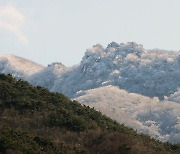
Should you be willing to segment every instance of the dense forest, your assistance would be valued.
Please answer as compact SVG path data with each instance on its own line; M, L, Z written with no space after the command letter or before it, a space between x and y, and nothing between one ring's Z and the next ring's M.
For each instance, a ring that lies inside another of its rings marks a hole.
M83 154L97 153L102 154L117 153L153 153L163 154L170 153L180 153L180 145L176 144L164 143L155 140L145 135L138 134L133 130L122 125L121 125L91 108L87 106L82 105L75 101L72 101L62 94L50 92L46 89L39 86L32 86L27 81L17 80L10 75L0 74L0 153L63 153L72 154L76 153Z

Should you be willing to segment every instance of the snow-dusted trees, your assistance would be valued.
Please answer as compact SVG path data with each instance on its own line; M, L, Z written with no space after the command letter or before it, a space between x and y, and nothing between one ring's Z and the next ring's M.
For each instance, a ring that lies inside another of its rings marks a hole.
M112 41L105 50L100 44L94 46L86 51L84 56L81 61L80 65L69 71L63 72L55 82L54 86L51 88L55 91L63 92L70 97L74 97L78 91L82 90L86 90L99 87L106 85L113 85L118 86L130 92L139 93L151 97L157 96L161 99L175 92L180 85L180 72L179 67L180 69L179 52L163 51L152 50L150 51L143 49L142 45L139 45L133 42L130 42L126 44L118 44Z

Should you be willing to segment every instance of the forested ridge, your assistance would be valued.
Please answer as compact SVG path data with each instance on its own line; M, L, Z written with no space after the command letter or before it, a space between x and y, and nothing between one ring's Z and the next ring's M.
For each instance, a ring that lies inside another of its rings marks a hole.
M0 149L0 153L57 153L98 153L102 154L111 153L161 153L180 153L180 146L177 144L162 143L151 138L145 135L138 134L133 130L121 125L91 108L80 104L67 98L67 97L59 93L50 92L46 89L39 86L31 86L28 82L21 80L17 80L10 75L0 74Z

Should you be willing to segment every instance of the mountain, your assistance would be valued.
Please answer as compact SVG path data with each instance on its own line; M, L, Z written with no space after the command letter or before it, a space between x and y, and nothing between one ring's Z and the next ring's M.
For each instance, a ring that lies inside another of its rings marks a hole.
M179 127L179 118L178 118L180 111L179 103L180 97L179 91L180 85L180 51L169 51L157 49L149 50L144 49L142 45L133 42L123 43L119 44L115 42L111 42L107 47L104 47L99 44L95 45L91 48L87 49L79 65L67 67L60 63L52 63L46 67L40 66L32 62L33 65L25 66L28 61L23 59L23 63L16 62L12 59L9 59L7 67L0 59L0 72L5 73L10 73L17 77L21 77L34 85L48 88L51 91L62 93L70 98L78 101L83 104L87 104L92 107L98 109L108 116L127 126L135 129L140 132L150 135L157 139L174 143L179 141L180 128ZM33 67L35 71L31 73L26 73L26 69ZM137 107L133 102L138 99L138 103ZM114 111L114 107L118 111L110 113L110 109ZM102 100L101 95L108 100L109 101ZM116 97L112 94L114 93L122 97ZM103 91L106 91L108 98L106 95ZM23 65L24 69L20 69ZM92 96L91 93L95 93ZM127 100L124 98L130 98Z
M37 87L30 85L28 82L14 79L11 75L0 74L0 117L0 152L3 153L72 153L82 154L97 153L101 154L116 153L136 153L159 154L178 153L180 150L179 144L162 143L153 139L145 135L139 135L133 130L121 125L91 108L80 104L77 102L69 99L61 94L49 92L48 90L39 86Z
M145 96L151 97L157 97L162 100L177 91L180 86L180 51L168 51L155 49L153 50L148 50L144 49L142 45L132 42L117 44L119 43L112 42L105 48L99 44L96 45L86 51L84 55L80 64L73 67L68 68L60 63L55 63L46 67L43 67L18 57L12 56L5 56L6 61L2 58L0 58L1 65L0 70L1 73L10 73L16 76L25 76L21 74L28 76L27 80L33 84L42 86L46 87L52 91L60 92L64 94L69 97L74 98L78 96L80 91L85 90L101 87L109 85L117 86L129 92L141 94ZM28 68L27 72L25 70ZM74 85L73 87L70 85Z
M125 44L119 44L112 42L105 49L100 45L96 45L92 48L87 50L79 66L78 66L69 72L62 73L60 77L53 83L55 83L51 90L61 92L68 96L72 98L77 96L78 92L82 90L86 90L105 86L106 85L112 85L117 86L129 92L138 93L150 97L157 97L162 100L164 99L164 96L169 96L177 90L180 86L180 52L167 51L159 50L146 50L140 45L132 42ZM68 88L72 85L74 85L73 88Z
M180 103L180 89L178 90L174 93L170 95L170 96L166 98L167 100L172 101L179 103Z
M38 72L44 68L44 67L36 63L26 59L13 55L8 54L6 55L0 55L0 72L3 73L7 74L9 73L18 78L23 78L25 79L31 75L37 72Z
M100 111L104 114L110 117L118 122L123 124L134 129L139 133L147 134L154 138L155 138L164 142L168 141L174 143L180 143L180 124L179 126L180 121L179 116L180 118L180 104L175 102L165 101L161 101L157 98L152 99L138 94L133 93L129 93L126 91L113 86L106 86L90 90L84 91L84 95L77 97L76 100L84 104L94 108ZM174 98L172 95L170 98Z
M54 83L63 72L67 71L68 67L67 69L62 63L56 63L58 62L50 64L48 66L37 72L28 77L28 79L27 80L34 85L39 85L43 87L45 87L49 89L51 89L54 85Z

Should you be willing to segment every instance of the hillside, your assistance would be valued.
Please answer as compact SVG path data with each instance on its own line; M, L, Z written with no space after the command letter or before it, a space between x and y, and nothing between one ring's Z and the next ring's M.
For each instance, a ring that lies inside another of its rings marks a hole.
M46 67L36 73L35 73L30 76L29 76L28 80L31 84L36 85L34 84L41 85L43 87L45 87L49 89L51 89L54 85L54 83L62 73L66 72L68 68L67 68L61 63L53 63L51 64L50 64Z
M5 55L0 55L0 72L3 73L7 74L9 73L16 77L21 78L28 79L26 78L33 74L40 71L40 70L44 68L43 66L29 60L13 55L7 54L3 54Z
M78 96L79 91L92 89L109 85L117 86L120 88L132 93L136 93L153 98L151 97L158 97L161 101L166 97L168 97L177 91L180 86L180 51L171 51L156 49L150 50L144 49L142 45L134 42L123 43L119 44L115 42L111 42L107 47L104 47L99 44L95 45L91 48L87 49L79 65L74 66L68 68L60 63L53 63L45 67L42 66L30 61L16 56L10 55L0 55L0 72L6 74L10 73L17 77L21 77L27 80L34 85L37 85L45 87L52 91L60 92L71 98L74 98ZM72 88L71 85L75 85Z
M0 148L1 152L14 153L40 153L44 152L49 153L98 153L102 154L111 153L161 153L178 153L180 149L179 145L173 145L166 143L162 143L149 138L148 136L138 134L132 130L122 125L121 125L91 108L81 105L75 101L70 100L62 94L54 93L50 92L46 89L39 87L35 87L24 81L15 79L8 75L0 74L0 129Z
M180 118L180 104L176 102L178 99L178 92L169 98L169 99L173 101L161 101L157 98L151 98L147 97L137 94L133 93L129 93L126 91L113 86L106 86L94 89L80 92L84 94L76 98L77 101L83 104L93 107L109 117L110 117L118 122L123 124L136 130L140 133L148 134L148 135L164 142L180 143L180 127L179 125L180 121L179 116Z
M17 78L21 78L26 80L36 86L41 86L47 88L51 91L62 93L70 98L78 101L83 104L87 104L92 107L101 111L106 115L117 121L138 131L149 135L164 142L178 143L180 131L179 120L180 107L179 106L180 95L179 91L180 83L180 51L169 51L157 49L149 50L144 49L142 45L131 42L119 44L115 42L111 42L107 47L104 47L99 44L95 45L91 48L87 49L79 65L70 67L66 67L61 63L56 62L44 67L28 60L12 55L0 55L0 72L6 74L10 73ZM145 109L145 111L138 110L133 102L134 99L138 99L140 108ZM125 111L124 117L130 119L122 121L121 115ZM109 109L113 109L116 108L117 112L109 112ZM121 97L112 97L114 92ZM116 87L116 91L112 88L108 88L108 86ZM106 97L106 93L102 92L105 90L110 96ZM128 96L129 101L122 101ZM152 110L154 115L152 117L150 110ZM107 100L99 99L103 97L108 99ZM136 109L136 113L131 111ZM139 124L133 124L134 121ZM122 104L123 108L119 108ZM118 101L122 99L121 103Z
M173 101L179 103L180 103L180 89L178 90L172 94L168 97L167 96L166 100Z
M35 79L31 78L32 84L48 87L50 90L62 93L69 97L73 98L77 96L79 91L92 89L109 85L117 86L120 88L132 93L136 93L153 98L151 97L157 97L162 100L163 100L166 95L168 97L176 91L177 91L180 86L180 51L170 51L154 49L155 50L148 50L144 49L142 45L132 42L117 44L119 43L112 42L105 48L98 44L89 49L87 49L79 65L75 67L62 72L55 78L52 78L54 84L50 86L46 82L40 79L44 78L43 74L39 75L37 81L37 75Z

